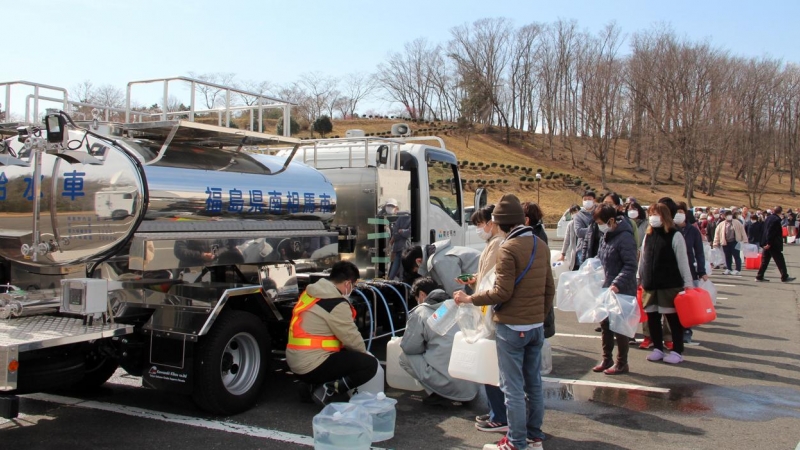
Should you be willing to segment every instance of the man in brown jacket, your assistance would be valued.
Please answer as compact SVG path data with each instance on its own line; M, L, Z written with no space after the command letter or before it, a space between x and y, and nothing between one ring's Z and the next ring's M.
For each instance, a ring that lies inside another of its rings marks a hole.
M455 292L454 299L457 303L472 303L478 306L493 305L494 319L497 323L496 342L500 375L500 384L506 398L509 432L499 443L484 446L484 450L491 449L510 450L530 448L542 448L542 442L545 436L541 429L544 415L544 406L540 371L542 346L544 342L543 323L547 314L552 307L555 289L550 262L550 251L547 244L535 237L531 228L523 225L525 217L519 199L511 194L505 194L495 208L492 219L507 235L498 252L495 284L492 289L471 296L461 291ZM526 395L529 403L526 408Z

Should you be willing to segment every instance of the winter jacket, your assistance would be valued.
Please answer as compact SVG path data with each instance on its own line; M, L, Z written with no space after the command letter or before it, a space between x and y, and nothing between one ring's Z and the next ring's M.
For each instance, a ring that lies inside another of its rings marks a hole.
M399 360L400 364L411 376L419 381L426 389L451 400L464 402L474 399L478 393L479 385L473 382L453 378L449 376L448 368L453 345L454 336L459 330L458 324L452 327L448 333L442 336L432 331L427 324L427 320L440 305L444 301L450 298L443 290L438 289L431 292L426 298L424 303L414 308L410 313L401 343L402 353Z
M575 232L575 220L570 220L566 228L564 240L562 246L561 253L564 257L564 263L567 264L567 270L573 270L575 263L578 250L578 243L577 236Z
M637 268L637 249L634 234L627 217L618 215L616 228L605 233L600 239L600 247L597 256L602 263L605 274L604 289L614 284L621 294L635 296L637 288L636 276Z
M735 242L747 242L747 236L742 223L734 219L729 222L726 220L719 224L716 229L713 244L715 246L724 246L728 244L726 237L728 227L732 227L734 232Z
M427 262L422 265L419 271L420 275L431 277L451 296L455 290L464 290L464 286L457 283L456 278L462 274L473 274L477 272L481 253L479 250L468 247L450 245L452 241L448 240L438 241L434 243L435 249L433 255L427 255Z
M760 245L764 232L764 221L758 221L756 222L752 222L748 231L748 242L752 244Z
M579 212L573 215L573 220L575 223L575 231L579 241L585 238L589 226L594 223L593 214L594 210L586 211L588 210L581 209Z
M309 296L320 299L315 305L303 312L301 326L305 332L318 336L335 336L347 350L365 353L366 349L363 339L355 324L349 302L343 296L332 282L327 279L321 279L307 287L306 291ZM286 348L286 360L292 372L299 374L309 373L323 363L333 352L321 349L292 349Z
M502 304L502 308L495 307L494 322L510 325L526 325L543 323L546 315L552 308L555 289L550 260L550 251L548 245L537 238L535 257L528 271L517 285L515 281L527 267L534 248L534 236L531 227L519 226L512 229L500 247L495 268L496 278L494 286L491 290L477 293L472 295L473 304L477 306Z
M781 218L777 215L773 213L766 218L764 224L764 229L760 244L762 247L770 244L770 250L782 251L783 247L783 238L782 233Z
M392 245L391 252L402 252L408 245L412 236L411 229L411 215L404 213L399 215L391 226L391 239Z
M689 266L694 281L705 275L706 271L705 255L703 245L702 237L698 229L691 225L685 225L679 228L686 244L687 255Z
M586 234L582 242L581 257L581 261L585 261L590 258L596 257L599 248L600 240L600 234L599 229L596 223L592 222L589 226Z

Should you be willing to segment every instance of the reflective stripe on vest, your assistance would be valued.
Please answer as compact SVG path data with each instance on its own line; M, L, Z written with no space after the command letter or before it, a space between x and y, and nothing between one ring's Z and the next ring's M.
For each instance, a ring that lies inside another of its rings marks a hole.
M302 316L304 312L314 306L320 299L312 297L304 291L293 310L292 317L289 328L289 332L287 348L303 350L310 349L320 349L333 352L338 352L344 347L339 340L333 335L327 336L320 336L307 333L302 327ZM355 308L350 305L354 320L356 316Z

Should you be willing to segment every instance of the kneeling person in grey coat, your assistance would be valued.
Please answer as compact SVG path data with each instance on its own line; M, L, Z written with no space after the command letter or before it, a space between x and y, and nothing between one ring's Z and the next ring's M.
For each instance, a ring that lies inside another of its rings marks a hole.
M400 365L424 387L429 396L422 401L426 404L443 404L449 400L463 402L473 400L478 392L479 384L450 377L448 369L454 336L458 330L458 325L454 326L444 337L432 331L427 324L427 320L443 302L450 298L430 276L416 279L412 287L411 293L417 300L418 306L411 311L401 343L403 353L400 357Z

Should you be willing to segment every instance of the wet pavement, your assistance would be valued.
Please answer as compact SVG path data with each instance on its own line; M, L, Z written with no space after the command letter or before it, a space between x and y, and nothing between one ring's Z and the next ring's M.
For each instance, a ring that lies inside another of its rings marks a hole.
M743 277L712 275L719 292L716 321L694 329L695 345L686 346L685 362L676 366L644 361L648 351L631 348L629 356L630 373L613 377L590 372L600 358L600 340L593 324L578 324L573 313L557 311L557 335L551 339L554 367L544 386L546 412L544 428L546 449L707 449L727 448L796 449L800 440L800 283L781 284L773 265L766 275L772 283L754 283L754 271L745 271ZM225 419L201 414L187 398L140 388L140 379L120 373L102 389L89 397L60 392L61 397L28 397L21 401L22 416L15 421L0 421L0 440L3 448L55 449L80 447L126 449L157 448L210 448L271 449L308 448L312 417L320 410L316 405L298 403L292 379L278 363L259 404L251 411ZM476 431L473 416L486 412L483 399L441 407L425 407L421 402L423 394L389 389L387 394L399 400L395 438L375 446L402 449L478 449L502 435ZM800 246L788 246L785 252L791 275L800 275Z

